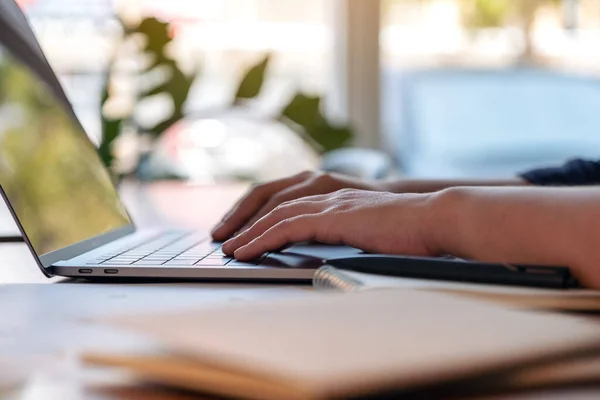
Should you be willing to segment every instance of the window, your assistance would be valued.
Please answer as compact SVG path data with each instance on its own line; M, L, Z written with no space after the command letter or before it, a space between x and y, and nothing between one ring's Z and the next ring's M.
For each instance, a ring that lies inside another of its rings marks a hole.
M488 176L513 175L518 171L540 165L561 163L568 158L578 156L598 158L600 154L600 121L597 117L600 106L600 2L593 0L527 0L385 0L384 4L381 38L383 69L388 83L385 87L384 98L386 137L393 145L394 153L410 174L421 176Z

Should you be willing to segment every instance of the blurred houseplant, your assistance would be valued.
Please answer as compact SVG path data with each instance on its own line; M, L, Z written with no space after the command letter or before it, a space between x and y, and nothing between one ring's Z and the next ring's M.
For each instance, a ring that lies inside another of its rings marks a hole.
M114 144L122 133L127 125L133 125L135 130L140 133L142 139L153 141L159 137L171 126L184 117L183 108L196 77L196 73L187 74L180 69L176 61L167 55L167 46L172 40L169 34L168 24L161 22L154 18L146 18L139 25L133 26L122 24L124 33L121 45L128 43L131 38L141 38L139 48L142 57L138 62L142 65L136 73L141 78L149 78L154 74L163 77L156 83L147 87L136 87L129 102L129 106L122 106L116 112L111 112L109 105L113 98L115 82L118 78L116 73L118 58L116 54L109 67L102 92L101 108L102 138L99 147L100 156L106 165L113 170L115 159ZM168 97L172 105L172 112L168 117L152 126L146 126L139 121L135 114L139 105L149 98L162 95ZM146 150L142 150L138 155L141 162L147 157Z
M173 41L169 24L153 18L146 18L133 27L123 23L123 35L120 46L135 45L138 63L141 67L130 78L138 81L126 106L114 107L112 103L116 103L114 93L115 82L120 78L118 74L119 58L115 56L107 73L101 101L102 135L99 152L104 162L116 176L130 174L142 179L163 178L182 178L176 173L164 173L148 172L147 164L158 142L164 135L190 117L184 111L190 92L199 74L197 69L189 73L184 72L173 58L169 56L169 46ZM268 117L269 121L285 125L295 133L319 155L346 146L353 137L352 129L347 125L334 124L322 113L321 96L312 96L298 91L286 105ZM244 73L233 99L227 108L231 110L238 109L251 110L251 101L259 96L264 85L271 57L268 54ZM157 96L167 97L171 106L171 112L166 118L150 126L144 123L138 115L138 108ZM120 165L115 145L128 130L134 132L136 155L128 168Z

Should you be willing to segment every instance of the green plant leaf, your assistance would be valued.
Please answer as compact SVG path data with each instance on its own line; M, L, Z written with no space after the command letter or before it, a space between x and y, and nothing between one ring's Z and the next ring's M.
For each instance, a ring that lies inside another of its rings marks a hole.
M168 59L165 53L165 49L169 43L173 40L169 33L169 24L161 21L153 17L149 18L146 18L137 26L131 29L128 33L140 34L145 37L145 46L144 51L152 56L153 58L154 65L159 64L161 60Z
M105 78L104 84L101 95L101 137L100 144L97 150L100 157L105 166L109 169L111 168L114 160L114 155L112 151L112 147L113 143L121 133L123 119L110 119L105 116L102 110L104 106L110 97L110 78L107 74Z
M329 123L325 123L305 128L307 133L311 139L318 143L324 153L343 147L348 144L353 137L353 132L349 126L331 126Z
M153 137L158 138L175 123L184 118L185 115L184 110L185 105L192 87L197 77L197 74L188 75L181 70L176 62L170 59L166 59L159 64L167 68L171 71L167 80L152 88L138 94L138 104L147 98L159 95L165 95L169 97L173 105L173 111L166 119L152 127L140 127L143 132L149 134Z
M241 81L237 90L234 101L234 104L243 99L252 99L259 95L264 84L266 72L270 62L270 55L266 55L260 62L252 67L246 72Z
M102 116L102 139L99 147L98 148L98 152L105 166L110 169L112 166L114 159L113 148L113 144L120 134L122 129L123 119L109 119Z
M320 106L322 101L321 97L317 96L309 96L302 93L297 93L286 107L282 111L279 119L285 123L292 123L303 130L304 135L300 135L305 141L319 152L327 152L345 146L352 139L353 135L351 127L347 126L335 126L322 114Z
M182 70L177 62L168 56L165 48L173 41L169 24L154 18L146 18L140 24L133 26L127 26L124 22L120 21L123 26L123 42L131 35L138 35L144 38L144 47L138 50L151 59L149 65L145 65L138 71L140 75L156 72L155 69L160 69L166 72L164 80L151 87L144 90L138 90L135 94L136 107L147 98L159 95L167 95L173 103L173 112L162 121L151 127L140 126L140 121L136 121L133 113L121 119L111 119L102 114L102 140L98 150L99 154L106 166L110 168L114 162L113 145L121 133L124 122L136 124L137 131L141 134L146 134L155 139L163 135L165 131L184 118L184 107L192 87L198 75L198 71L188 74ZM110 67L105 82L107 82L101 96L102 109L110 96L108 84L114 69ZM115 59L110 63L114 65Z
M317 96L308 96L302 93L297 93L293 98L289 104L285 107L281 113L282 116L302 126L309 126L315 124L317 121L320 111L321 98Z

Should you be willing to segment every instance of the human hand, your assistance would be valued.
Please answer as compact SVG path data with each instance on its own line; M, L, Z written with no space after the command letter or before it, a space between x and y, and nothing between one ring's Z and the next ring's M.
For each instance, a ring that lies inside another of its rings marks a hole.
M280 249L289 244L298 242L313 241L329 244L344 244L370 252L428 256L437 254L429 234L434 231L427 229L430 224L430 194L400 194L355 190L343 190L333 193L296 199L282 204L262 218L247 230L223 244L223 252L228 255L232 255L241 260L249 260L257 258L266 252Z
M212 236L215 241L222 241L228 239L237 232L245 230L274 209L282 203L308 196L330 193L342 189L349 188L367 190L385 190L377 184L335 174L307 171L294 176L258 185L251 190L230 210L219 224L212 230Z

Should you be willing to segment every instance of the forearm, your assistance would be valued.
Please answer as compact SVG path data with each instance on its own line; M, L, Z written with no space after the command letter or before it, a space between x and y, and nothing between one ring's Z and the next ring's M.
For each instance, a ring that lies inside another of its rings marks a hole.
M575 275L585 286L600 288L600 188L453 188L434 194L431 198L431 215L427 219L426 233L436 252L482 261L569 266Z
M522 186L526 185L547 186L577 186L596 185L600 184L600 161L576 159L559 166L532 170L528 171L513 179L499 180L402 180L383 182L381 185L381 190L396 193L429 193L452 187L463 186L474 187L489 186Z
M386 181L381 183L382 190L394 193L431 193L453 187L479 187L512 186L524 186L529 184L524 180L517 177L512 179L498 180L404 180Z

